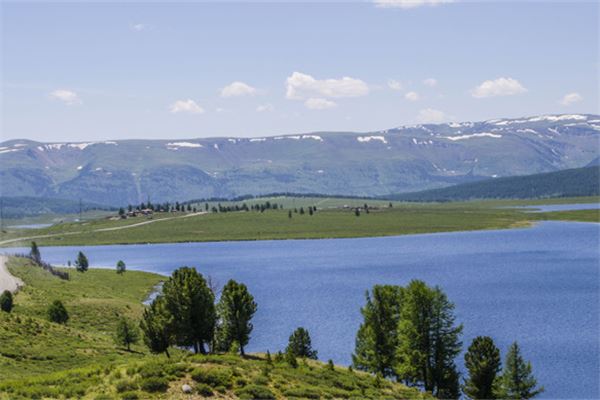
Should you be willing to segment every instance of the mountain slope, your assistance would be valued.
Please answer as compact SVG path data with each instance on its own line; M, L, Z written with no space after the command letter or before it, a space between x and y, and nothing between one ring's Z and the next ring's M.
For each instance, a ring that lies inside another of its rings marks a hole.
M14 140L0 144L0 177L3 195L73 198L113 205L144 201L149 197L154 201L175 200L280 192L313 193L330 193L369 196L408 192L436 188L498 176L523 175L585 166L599 156L600 116L588 115L547 115L517 119L500 119L480 122L416 125L369 133L318 133L259 138L221 138L178 140L128 140L82 143L42 143L25 140Z
M477 199L528 199L558 197L594 196L600 194L600 166L592 166L583 168L571 169L554 172L530 175L491 179L472 183L468 183L440 189L436 189L413 193L400 194L386 197L394 200L415 201L457 201Z

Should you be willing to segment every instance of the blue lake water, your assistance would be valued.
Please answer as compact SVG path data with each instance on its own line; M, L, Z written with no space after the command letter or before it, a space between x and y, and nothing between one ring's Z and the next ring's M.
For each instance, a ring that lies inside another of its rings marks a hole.
M508 230L431 234L376 238L137 245L41 248L43 258L51 263L64 264L81 250L85 252L93 266L114 266L119 259L125 260L129 269L152 271L166 275L179 266L188 265L213 278L222 286L231 278L247 283L259 306L254 322L254 329L248 351L275 351L283 349L292 330L299 326L308 328L321 360L333 359L337 363L349 365L361 316L359 311L365 300L364 292L375 284L406 284L413 279L421 279L431 285L440 285L456 305L457 320L464 324L464 349L476 335L490 335L505 355L508 345L516 339L522 346L525 358L531 361L538 381L546 387L545 398L599 398L600 356L600 283L600 224L589 223L544 222L532 228Z
M582 203L580 204L565 204L543 205L521 206L518 208L526 208L534 210L534 212L547 212L562 211L579 210L600 209L600 203Z

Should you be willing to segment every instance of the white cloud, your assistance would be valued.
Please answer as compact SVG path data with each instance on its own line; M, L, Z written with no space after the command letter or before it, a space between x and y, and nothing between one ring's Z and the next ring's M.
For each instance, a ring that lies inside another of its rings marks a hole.
M436 79L434 78L429 78L424 80L423 79L423 84L430 87L435 87L437 84L438 83Z
M304 105L309 109L316 110L321 110L333 108L337 106L338 105L334 102L323 98L310 98L305 101Z
M420 97L419 94L413 91L406 93L404 97L408 100L413 102L419 100Z
M561 100L560 103L564 106L568 106L575 103L579 102L583 100L583 98L579 93L573 92L574 93L569 93L564 96Z
M146 25L141 23L136 23L138 24L134 24L130 25L130 29L133 31L138 32L140 32L146 29Z
M373 0L373 1L377 7L386 8L394 8L409 9L418 7L423 6L435 6L441 4L455 2L452 0Z
M274 107L272 104L268 103L267 104L259 105L256 109L257 112L270 112L274 111Z
M403 86L401 82L396 80L390 79L388 82L388 87L393 90L397 90L398 91L403 89Z
M517 79L500 77L494 80L487 80L482 83L471 91L472 96L476 98L482 98L500 96L516 95L527 91Z
M252 95L256 94L257 90L253 87L243 82L236 81L224 87L221 91L221 97L236 97L241 96Z
M422 123L438 123L446 121L452 119L448 115L441 111L429 108L425 109L421 109L417 117L417 120Z
M72 105L81 104L82 102L77 93L73 91L65 89L57 89L50 93L50 97L54 99L62 101L68 105Z
M190 99L186 100L179 100L173 103L170 107L170 113L178 113L182 112L194 114L201 114L206 111L201 107L194 101Z
M309 75L298 72L295 72L286 79L286 98L291 99L303 99L316 96L335 98L364 96L369 93L369 87L364 81L348 77L344 77L340 79L332 79L318 80Z

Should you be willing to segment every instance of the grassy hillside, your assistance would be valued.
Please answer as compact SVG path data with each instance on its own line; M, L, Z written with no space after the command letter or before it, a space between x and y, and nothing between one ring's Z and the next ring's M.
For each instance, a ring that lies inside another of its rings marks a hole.
M392 199L406 201L460 201L476 199L526 199L581 196L595 196L600 195L600 167L596 166L572 169L540 174L490 179L482 181L462 184L445 188L388 196Z
M321 208L313 215L292 212L292 219L288 215L290 209L278 210L218 213L195 214L177 213L160 213L150 219L140 217L123 220L100 219L81 223L67 223L36 230L14 230L0 235L0 246L28 245L32 237L41 245L87 245L236 240L334 238L363 237L489 229L499 229L526 226L535 221L553 219L554 215L575 220L600 222L597 212L556 214L552 213L536 213L509 207L530 204L585 202L599 202L597 197L531 201L490 201L434 204L422 203L397 203L390 209L387 202L381 202L367 214L363 210L358 217L351 208ZM319 208L326 204L352 204L350 200L338 199L320 200ZM281 200L288 203L298 201L296 208L305 207L311 199Z
M0 311L0 399L82 398L87 399L103 399L198 398L209 397L234 399L273 398L384 398L397 399L430 397L402 385L379 380L370 375L340 367L331 368L317 361L300 362L297 369L274 357L272 362L267 361L265 355L252 355L244 358L234 355L193 355L183 351L174 351L170 360L163 355L150 355L143 346L133 346L131 353L117 346L111 341L117 315L139 318L143 300L161 278L154 274L130 271L121 276L110 270L90 270L84 273L71 272L71 280L63 281L25 260L12 258L9 265L10 271L23 279L26 285L15 297L16 305L11 315ZM44 310L52 299L61 299L69 310L71 318L65 327L45 320ZM193 395L184 395L181 390L182 384L189 384L193 389Z

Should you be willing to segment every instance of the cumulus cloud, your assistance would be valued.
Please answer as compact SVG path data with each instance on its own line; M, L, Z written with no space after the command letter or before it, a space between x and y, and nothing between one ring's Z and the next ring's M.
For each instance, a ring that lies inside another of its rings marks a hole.
M332 79L318 80L309 75L298 72L295 72L286 79L286 98L299 100L316 96L333 98L354 97L363 96L369 93L369 87L363 80L346 77L339 79Z
M221 89L221 97L234 97L252 95L256 94L257 90L253 87L243 82L235 81Z
M413 91L406 93L404 97L408 100L413 102L419 100L420 97L419 94Z
M77 93L73 91L65 89L58 89L50 92L50 97L54 99L59 100L63 102L68 105L72 105L81 104L82 102Z
M437 80L434 78L428 78L423 81L423 84L429 87L435 87L437 84Z
M256 109L257 112L270 112L274 111L274 107L272 104L268 103L268 104L259 105Z
M572 104L577 103L583 100L583 98L579 93L573 92L574 93L569 93L564 96L560 101L560 103L564 106L568 106Z
M440 123L451 119L447 114L442 111L437 110L428 108L426 109L421 109L417 117L417 120L422 123Z
M373 1L377 7L386 8L395 8L408 9L415 8L423 6L434 6L442 4L454 2L454 0L373 0Z
M390 89L398 91L403 89L403 84L399 81L391 79L388 82L388 86Z
M206 111L201 107L194 101L190 99L185 100L179 100L173 103L169 108L171 113L182 113L201 114Z
M514 95L526 92L527 90L517 79L500 77L494 80L486 80L476 87L471 92L472 96L476 98L481 98Z
M309 109L316 110L321 110L333 108L337 106L338 105L334 102L323 98L310 98L305 101L304 105Z

